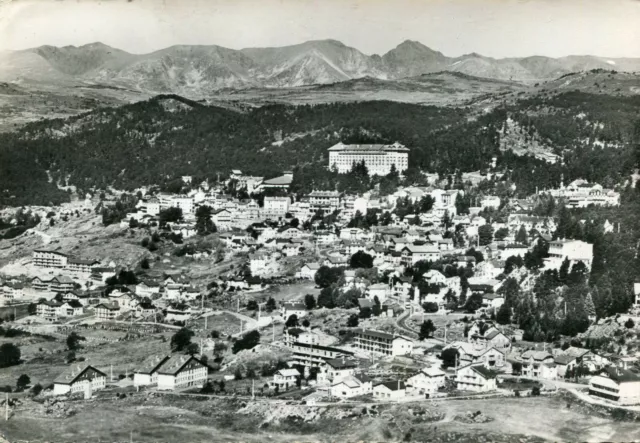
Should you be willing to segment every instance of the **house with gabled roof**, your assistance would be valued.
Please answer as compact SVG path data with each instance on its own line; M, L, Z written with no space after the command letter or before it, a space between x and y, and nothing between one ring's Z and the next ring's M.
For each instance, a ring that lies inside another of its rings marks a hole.
M439 388L444 387L446 374L440 369L434 366L423 368L421 371L407 379L407 391L415 395L431 395L437 392Z
M473 365L473 364L458 369L455 376L456 388L460 390L478 392L482 392L493 391L497 389L497 385L496 381L497 373L488 369L481 365Z
M88 364L84 365L73 364L54 380L53 395L59 395L72 394L82 392L92 392L106 388L106 374L94 367Z
M331 386L330 391L332 397L343 398L348 398L371 393L373 388L371 379L367 376L363 374L358 374L346 377L335 383Z
M191 387L202 387L208 376L208 366L198 358L188 355L174 354L161 365L157 370L158 375L157 380L158 386L158 390L173 390Z
M406 397L407 391L407 387L404 381L398 380L390 381L379 383L374 386L372 390L374 399L384 400L397 399Z
M279 389L283 389L285 390L296 385L296 381L301 375L297 369L293 368L289 368L287 369L280 369L274 374L273 379L271 385L274 389L277 385Z
M158 370L171 356L152 355L147 358L134 372L133 384L137 387L138 386L153 385L157 384Z

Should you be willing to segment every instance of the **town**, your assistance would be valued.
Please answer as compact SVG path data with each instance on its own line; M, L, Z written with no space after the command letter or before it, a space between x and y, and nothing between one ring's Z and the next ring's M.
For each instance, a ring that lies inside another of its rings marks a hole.
M587 285L592 268L603 265L591 238L618 234L621 228L607 219L573 220L572 211L586 208L610 210L621 206L621 192L580 180L519 199L502 186L498 164L484 174L452 177L424 174L427 186L402 185L411 149L397 142L389 145L339 144L328 147L329 168L346 175L364 171L393 181L392 189L378 185L360 194L320 188L302 196L291 194L292 171L271 179L245 175L237 169L215 184L181 175L173 192L152 186L129 193L114 190L50 209L31 208L29 216L39 220L30 234L43 244L0 269L3 322L0 355L6 392L32 392L42 398L98 399L110 392L159 393L241 396L248 399L293 400L313 405L358 401L374 404L439 401L460 398L525 397L554 395L561 390L588 404L636 408L640 406L640 372L632 343L640 315L640 282L624 289L634 294L622 313L610 316L607 305ZM111 236L100 241L135 244L138 262L123 263L115 247L108 255L84 253L83 242L71 250L55 239L56 231L74 219L99 220Z

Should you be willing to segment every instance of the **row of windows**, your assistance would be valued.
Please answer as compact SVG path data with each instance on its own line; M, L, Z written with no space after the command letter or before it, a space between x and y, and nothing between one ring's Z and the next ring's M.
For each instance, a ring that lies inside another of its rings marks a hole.
M617 393L619 392L618 388L613 388L600 385L594 383L591 385L595 388L612 392L616 392Z

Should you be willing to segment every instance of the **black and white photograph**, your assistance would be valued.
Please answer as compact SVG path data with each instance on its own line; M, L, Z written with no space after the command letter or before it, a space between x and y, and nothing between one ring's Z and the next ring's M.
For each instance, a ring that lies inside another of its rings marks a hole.
M640 442L640 0L0 0L0 443L447 442Z

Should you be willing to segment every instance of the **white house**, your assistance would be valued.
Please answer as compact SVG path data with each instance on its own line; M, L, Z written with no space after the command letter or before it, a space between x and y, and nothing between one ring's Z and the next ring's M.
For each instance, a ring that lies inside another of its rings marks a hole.
M72 394L80 392L90 393L105 388L106 384L106 374L90 365L72 365L54 380L54 384L53 395L57 395Z
M480 392L492 391L497 389L496 378L496 373L487 369L481 365L468 365L457 370L455 381L456 381L456 388L462 390Z
M428 367L423 369L418 373L407 379L407 390L414 395L431 395L437 392L439 388L445 386L445 373L441 370L435 367Z
M298 277L301 278L310 280L314 280L316 272L317 272L320 267L319 263L313 263L307 263L302 266L298 274Z
M598 375L591 378L589 382L589 394L595 396L609 400L621 405L629 405L640 404L640 373L619 367L609 366Z
M301 375L297 369L290 368L292 369L281 369L276 372L273 377L272 386L273 387L277 386L281 389L287 389L296 385L296 381Z
M390 381L377 384L373 388L373 395L375 399L386 400L397 399L406 397L406 386L404 381Z
M203 386L208 376L208 366L193 356L175 354L165 361L157 370L158 375L157 380L158 386L158 390L172 390L196 386L201 387Z
M157 384L158 370L171 356L163 356L155 355L148 357L136 371L135 369L133 381L135 387L139 386L152 385Z
M367 376L359 374L354 376L349 376L331 386L330 392L332 397L343 398L348 398L368 394L372 392L372 382Z

